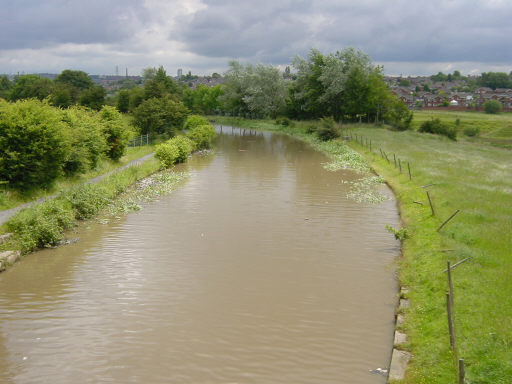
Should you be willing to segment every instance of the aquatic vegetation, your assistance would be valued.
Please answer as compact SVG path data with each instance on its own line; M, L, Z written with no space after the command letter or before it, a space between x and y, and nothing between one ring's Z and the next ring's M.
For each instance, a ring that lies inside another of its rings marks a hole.
M390 199L389 197L380 192L376 188L376 186L381 184L385 181L379 176L368 176L355 181L350 183L351 184L347 197L352 199L360 203L368 203L377 204Z

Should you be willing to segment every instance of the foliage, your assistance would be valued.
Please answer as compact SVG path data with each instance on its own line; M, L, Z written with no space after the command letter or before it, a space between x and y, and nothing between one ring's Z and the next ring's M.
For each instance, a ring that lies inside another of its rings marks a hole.
M234 115L250 116L257 117L276 116L285 108L286 85L284 80L280 73L278 68L270 65L266 66L259 64L255 66L251 64L243 65L236 61L229 62L230 68L225 74L226 84L225 82L224 93L220 98L224 109Z
M8 75L3 75L1 76L0 77L0 98L2 98L7 99L9 91L13 85L7 76Z
M319 122L319 126L316 132L320 140L325 141L332 140L339 137L340 133L336 124L336 123L332 117L327 117L325 118L321 118Z
M404 103L396 97L393 97L385 116L387 122L388 122L399 131L410 129L411 125L414 115L412 111L410 111Z
M105 103L106 90L100 86L92 86L82 91L80 98L80 104L95 110L99 110Z
M196 143L189 138L185 136L177 136L169 140L169 141L173 143L177 146L179 153L178 157L176 158L176 162L179 163L185 162L190 154L195 148Z
M199 115L189 115L185 121L183 128L185 130L189 130L202 125L207 125L209 124L208 120L204 117Z
M369 57L360 51L353 48L348 48L332 54L323 55L317 50L311 50L307 60L297 56L293 60L293 65L297 71L296 80L290 88L288 106L291 117L304 118L317 118L332 115L337 122L343 119L357 120L365 116L369 119L379 120L393 104L389 103L391 96L382 74L382 68L373 65Z
M102 124L103 136L104 134L107 146L106 154L109 158L115 160L119 160L125 152L131 133L128 127L115 107L108 106L104 106L99 113L100 120Z
M89 88L93 86L94 84L92 80L88 75L88 74L82 71L72 70L67 69L61 72L55 79L55 83L60 84L64 84L76 88L80 90L84 90Z
M102 128L102 124L97 115L89 112L79 107L72 107L62 112L62 120L66 123L69 134L70 146L71 148L63 168L66 174L70 175L78 173L83 173L90 169L95 168L101 155L108 150L105 137Z
M49 79L41 77L37 75L25 75L17 78L14 84L10 90L8 98L12 101L14 101L22 99L35 98L42 100L49 96L53 91L54 87L53 82Z
M75 219L82 220L88 219L94 216L111 201L108 197L108 193L101 186L89 184L85 184L76 188L65 194L65 198L70 204L73 210Z
M196 113L212 114L220 108L220 97L224 93L222 85L217 85L213 87L209 87L200 83L196 89L186 88L183 91L182 100L186 107Z
M293 121L291 120L287 117L278 117L276 120L276 124L286 126L293 126Z
M456 135L457 133L455 128L451 127L444 123L438 118L433 118L430 120L428 120L422 123L418 131L424 133L429 133L438 134L446 136L452 140L456 140Z
M474 137L479 135L480 133L480 129L477 127L468 127L464 129L464 134L469 137Z
M180 151L176 143L168 141L167 142L157 145L155 149L155 156L160 162L160 167L163 169L172 167L177 161L180 155Z
M181 128L189 112L182 102L173 100L170 96L165 96L161 98L152 98L144 101L137 107L133 111L134 124L139 128L142 134L156 133L173 135L176 128Z
M123 89L124 90L120 90L117 99L116 106L119 111L125 113L129 111L130 109L130 96L131 92L129 90Z
M401 86L410 86L410 81L407 79L403 78L402 77L399 81L398 85Z
M14 233L20 245L21 251L25 253L32 251L37 248L57 245L62 239L64 235L64 231L72 227L74 222L73 214L64 200L52 200L22 211L11 219L7 224L8 230Z
M144 99L161 98L167 95L174 95L179 94L179 88L171 77L167 76L165 69L161 66L157 69L146 69L144 73L147 78L144 84Z
M389 225L386 225L385 227L388 231L394 235L395 239L402 241L409 238L410 236L408 231L407 228L401 227L403 228L397 229L396 229Z
M512 81L508 74L503 72L484 72L478 80L478 84L482 86L488 87L494 90L498 88L512 88Z
M216 132L213 126L209 124L197 126L189 130L187 136L196 144L196 148L200 150L211 148L211 144L216 135Z
M492 114L496 114L501 112L502 108L502 107L501 103L497 100L487 100L483 105L483 106L485 113Z
M49 186L57 177L62 174L63 166L70 152L69 141L65 131L66 127L62 120L60 111L51 107L46 103L33 99L11 103L4 102L0 104L0 180L7 180L12 188L28 189L38 186Z

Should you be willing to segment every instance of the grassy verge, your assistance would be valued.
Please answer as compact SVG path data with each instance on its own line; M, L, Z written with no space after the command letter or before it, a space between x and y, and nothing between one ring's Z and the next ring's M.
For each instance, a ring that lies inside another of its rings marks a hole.
M83 184L61 193L55 198L38 205L22 210L4 225L1 229L15 234L10 241L0 247L0 250L19 250L23 254L30 253L38 248L59 245L64 238L65 232L75 226L79 220L86 220L103 213L107 216L117 215L140 208L139 203L152 197L157 196L171 189L186 175L165 170L146 179L148 175L153 174L160 169L160 163L155 159L151 159L141 165L133 166L111 175L96 184Z
M448 125L457 129L459 134L459 138L472 142L487 144L494 146L512 149L512 113L488 114L482 112L460 111L424 110L426 111L415 111L412 126L413 129L417 129L424 122L433 118L437 118ZM478 135L470 137L466 136L464 132L471 132L480 131Z
M345 126L358 136L362 135L372 141L373 152L354 142L350 144L393 188L398 201L403 222L410 236L403 243L403 257L399 262L399 277L401 284L410 288L411 307L407 312L403 328L409 336L409 342L406 346L414 355L406 377L405 383L456 383L455 369L449 345L445 296L447 285L445 270L447 261L454 263L469 257L468 261L453 270L455 298L455 315L459 356L465 359L468 383L509 383L512 376L512 265L510 261L512 245L512 152L467 142L453 142L446 138L412 132L395 132L367 125ZM271 122L216 118L218 123L287 133L310 142L318 149L332 156L345 151L341 142L318 143L317 139L305 132L307 124L297 124L293 127L276 126ZM462 211L439 232L436 228L457 209ZM436 215L432 216L426 195L426 189L432 195ZM402 174L394 165L393 153L404 165ZM379 148L386 152L391 163L381 158ZM406 162L411 166L412 180L407 176Z
M61 177L51 188L35 190L26 193L22 193L12 190L0 185L0 211L13 208L24 203L36 200L42 197L48 196L81 184L88 180L114 170L126 164L131 161L141 157L154 151L154 146L145 146L132 148L128 148L127 153L118 162L104 158L100 160L96 168L76 177L68 178Z

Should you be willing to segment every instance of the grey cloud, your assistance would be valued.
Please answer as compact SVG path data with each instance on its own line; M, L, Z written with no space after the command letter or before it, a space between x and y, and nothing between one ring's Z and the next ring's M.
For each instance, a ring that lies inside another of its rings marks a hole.
M133 35L134 31L140 26L140 22L148 18L148 14L139 1L133 0L119 1L109 0L66 1L62 0L37 0L33 1L2 1L2 15L0 19L0 49L39 48L55 44L70 43L84 44L97 43L109 43L125 40Z
M370 54L375 61L402 61L423 62L456 61L512 62L512 52L510 40L512 12L512 3L493 1L466 1L458 0L446 1L414 2L402 0L389 2L364 0L355 3L351 1L323 1L313 0L297 2L286 2L264 1L242 3L235 0L206 1L207 8L198 12L179 26L178 38L194 53L205 56L230 57L286 63L295 54L306 54L310 46L332 51L348 46L355 46Z

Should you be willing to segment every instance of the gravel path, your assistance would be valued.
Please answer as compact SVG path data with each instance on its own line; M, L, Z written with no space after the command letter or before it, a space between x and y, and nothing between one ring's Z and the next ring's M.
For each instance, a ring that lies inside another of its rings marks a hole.
M2 211L0 211L0 225L4 223L9 220L12 216L21 210L30 206L41 203L49 199L56 197L58 194L57 192L56 194L50 195L31 202L25 203L17 207ZM95 184L112 174L132 166L141 164L153 157L154 153L151 153L140 158L133 160L129 162L123 166L104 174L91 179L85 183L90 183Z

